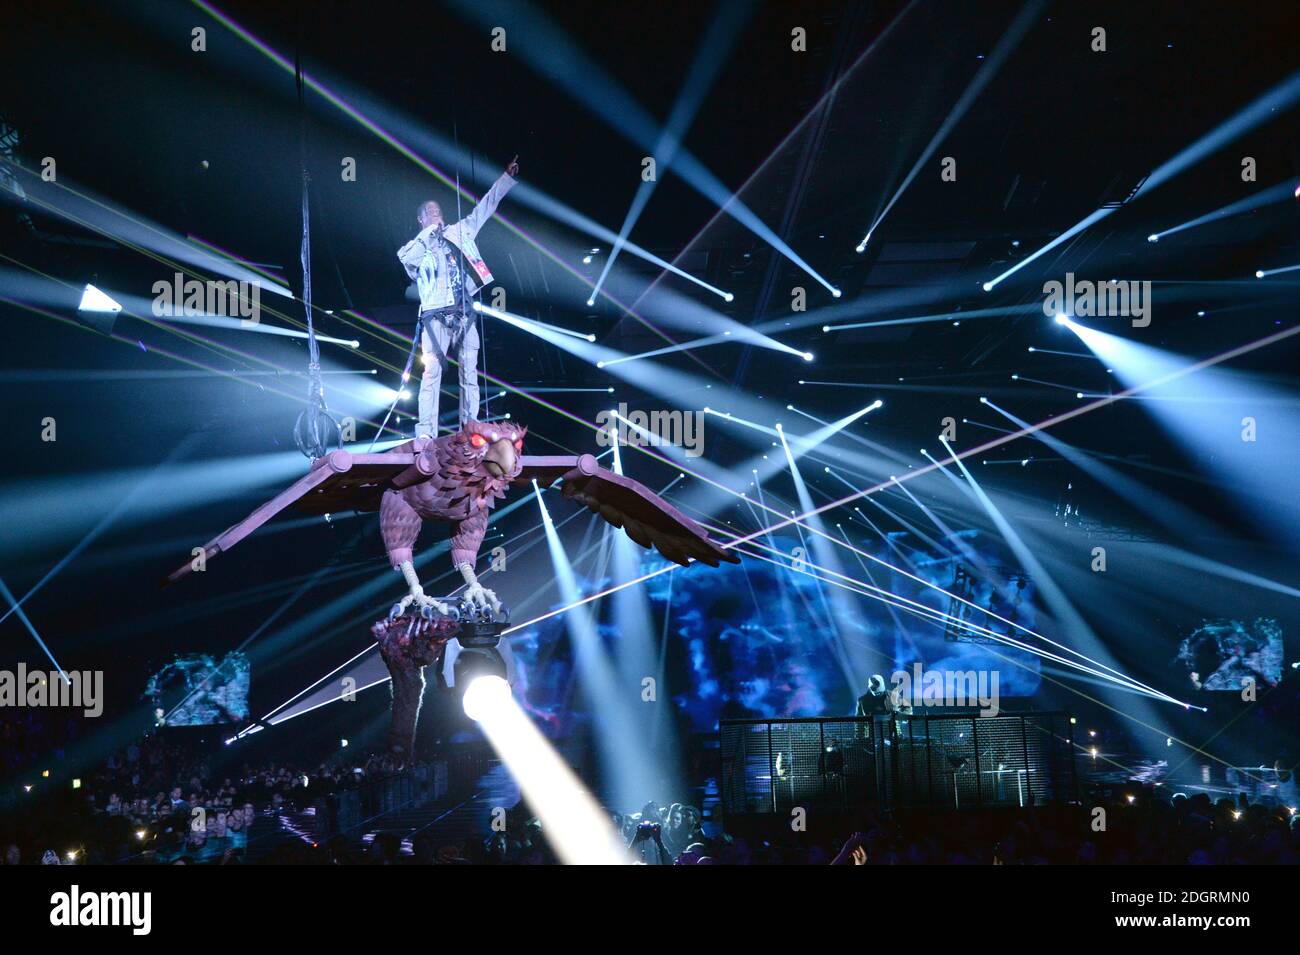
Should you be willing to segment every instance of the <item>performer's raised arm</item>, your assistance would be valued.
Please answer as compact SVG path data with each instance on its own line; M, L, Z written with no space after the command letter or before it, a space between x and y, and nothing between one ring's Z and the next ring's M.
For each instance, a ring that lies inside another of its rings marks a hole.
M464 230L472 240L495 212L503 198L516 183L519 170L518 155L512 160L503 173L464 219L454 225L453 229Z

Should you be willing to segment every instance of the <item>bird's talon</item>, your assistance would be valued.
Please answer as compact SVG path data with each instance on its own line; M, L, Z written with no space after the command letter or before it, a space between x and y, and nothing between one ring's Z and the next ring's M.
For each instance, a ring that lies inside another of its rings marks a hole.
M502 605L494 592L475 582L465 590L463 597L468 606L487 615L490 607L492 613L498 613Z

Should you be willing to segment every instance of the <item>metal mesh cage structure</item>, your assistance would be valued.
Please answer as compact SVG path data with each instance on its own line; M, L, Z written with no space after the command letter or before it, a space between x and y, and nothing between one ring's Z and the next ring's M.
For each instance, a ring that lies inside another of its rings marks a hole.
M722 811L731 815L787 814L795 806L835 811L865 806L967 809L1040 805L1073 801L1077 787L1070 717L1057 711L981 717L975 714L918 715L903 717L814 718L769 720L723 720L720 725Z

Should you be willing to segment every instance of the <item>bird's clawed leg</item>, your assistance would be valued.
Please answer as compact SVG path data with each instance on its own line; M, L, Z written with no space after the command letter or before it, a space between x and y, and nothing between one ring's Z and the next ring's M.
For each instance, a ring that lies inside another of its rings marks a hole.
M415 571L413 565L410 561L402 561L399 567L409 587L409 593L395 606L393 616L399 616L413 605L420 610L428 609L445 616L451 614L450 606L444 602L439 601L426 595Z
M493 591L483 587L479 582L474 572L473 566L468 563L463 563L458 566L466 583L466 588L462 596L465 601L485 612L490 606L494 614L501 614L502 604Z

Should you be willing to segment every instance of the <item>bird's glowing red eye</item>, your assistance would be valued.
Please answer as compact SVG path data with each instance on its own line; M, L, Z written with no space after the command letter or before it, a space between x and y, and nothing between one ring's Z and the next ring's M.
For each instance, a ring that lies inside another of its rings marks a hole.
M476 448L484 447L487 443L486 437L476 433L471 435L470 440L471 445Z
M523 442L522 438L515 440L514 445L517 451L522 451Z

